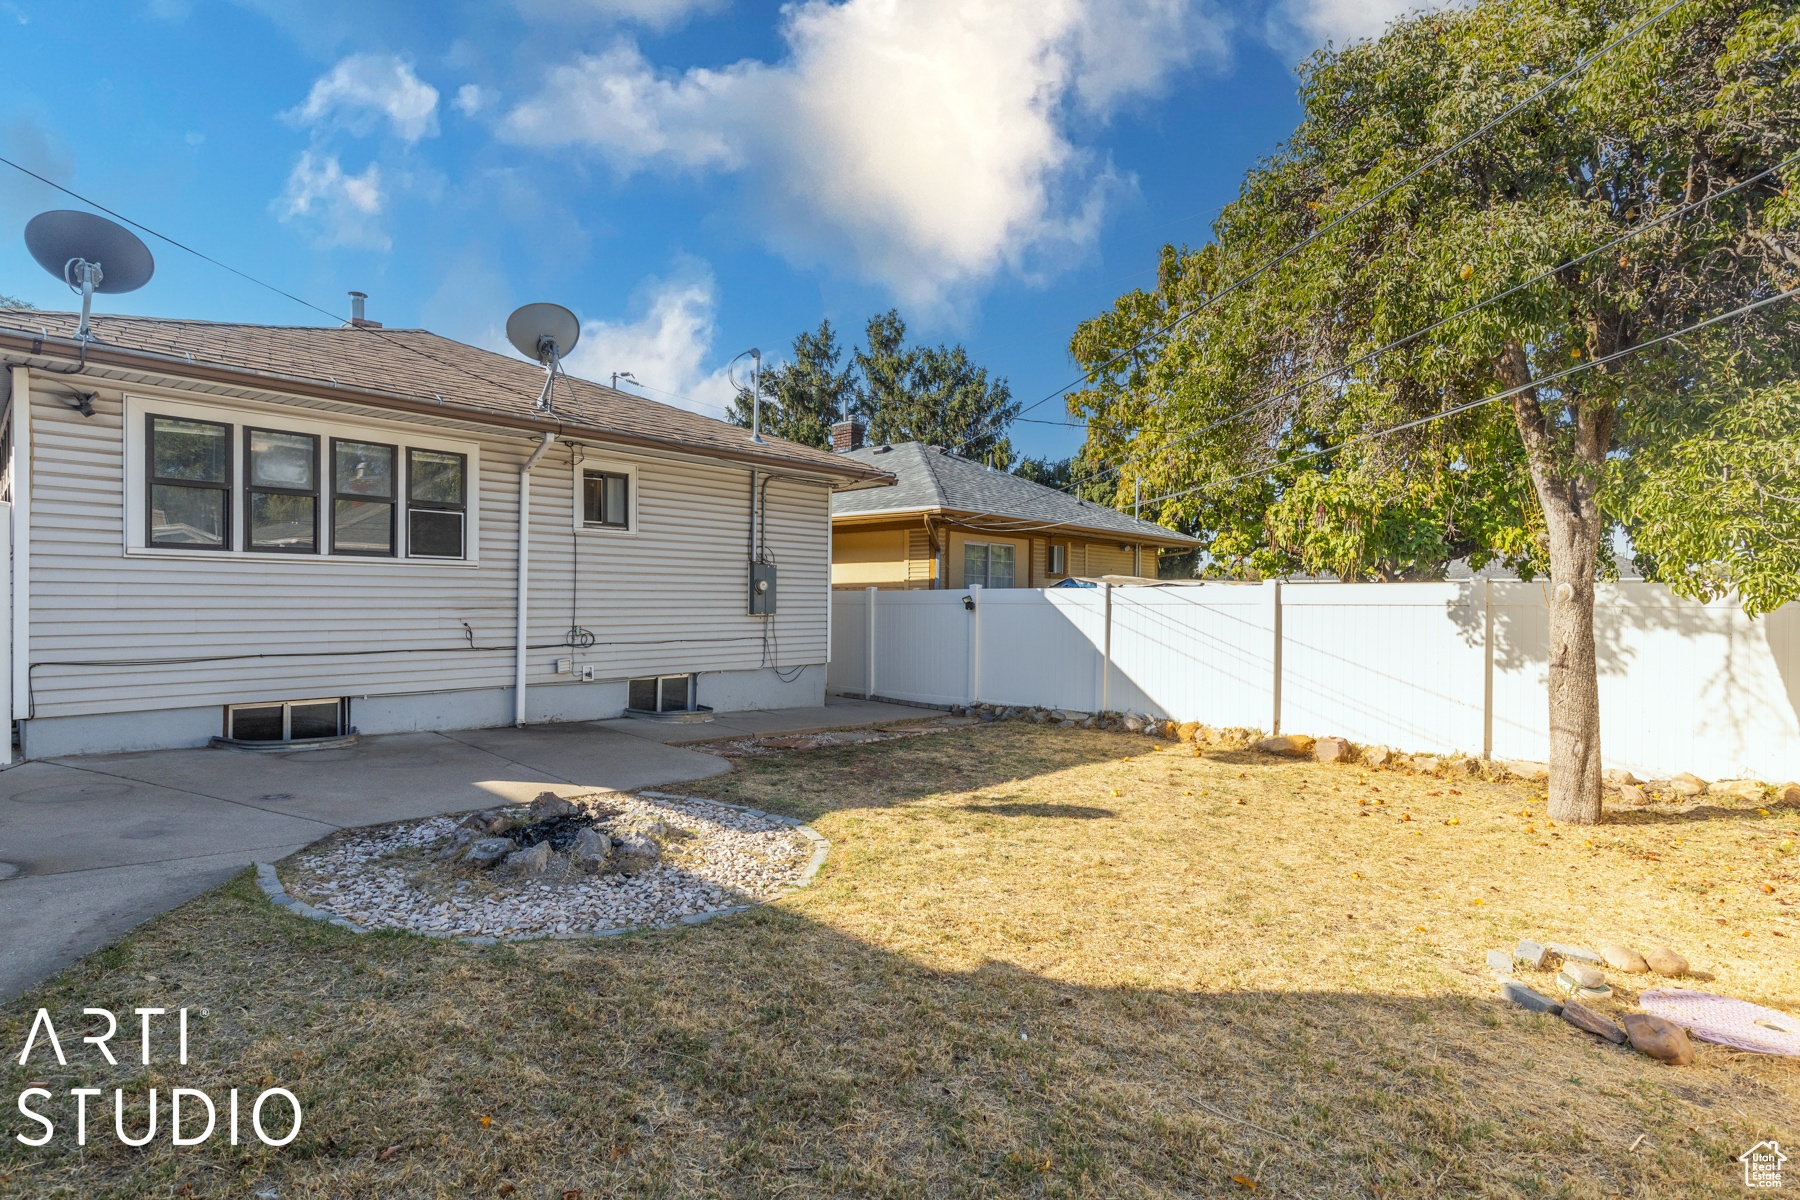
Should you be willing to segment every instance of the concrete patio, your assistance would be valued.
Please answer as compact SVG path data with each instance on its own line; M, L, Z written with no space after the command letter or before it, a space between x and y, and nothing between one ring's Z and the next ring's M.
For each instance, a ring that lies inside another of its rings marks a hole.
M708 777L731 769L722 758L681 748L681 743L915 721L937 715L926 709L834 697L823 707L724 714L703 725L628 720L369 737L350 747L281 753L205 748L73 757L28 762L0 773L0 999L7 999L148 919L222 882L253 861L280 858L337 829L473 809L496 801L528 801L548 784L568 784L633 789Z

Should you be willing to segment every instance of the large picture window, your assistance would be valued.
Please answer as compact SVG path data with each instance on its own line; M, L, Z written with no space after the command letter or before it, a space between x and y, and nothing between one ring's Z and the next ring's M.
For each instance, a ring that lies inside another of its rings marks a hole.
M147 541L148 545L210 550L230 550L232 425L222 423L152 415L148 417L147 444Z
M1014 587L1016 549L1011 544L964 542L964 586L977 585L992 588L1010 588Z
M630 521L630 477L623 473L586 469L583 473L583 522L589 526L628 529Z
M395 552L397 494L396 485L397 447L388 444L340 439L332 439L333 502L332 552L340 555L393 556Z
M245 436L246 550L316 554L318 547L319 439L312 435L246 427Z
M466 456L457 453L413 448L407 451L408 521L408 553L415 557L460 558L464 556L466 492Z

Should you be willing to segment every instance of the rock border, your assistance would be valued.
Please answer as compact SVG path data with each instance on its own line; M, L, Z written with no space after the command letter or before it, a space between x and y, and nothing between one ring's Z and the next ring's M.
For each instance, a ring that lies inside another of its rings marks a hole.
M459 937L449 933L425 932L416 936L456 941L473 946L544 940L591 940L702 923L720 917L731 916L779 901L810 885L826 861L831 843L815 830L796 819L745 806L730 804L709 798L643 790L631 794L654 799L684 801L708 804L756 815L795 829L813 844L813 854L795 882L784 885L778 895L753 903L682 916L674 921L582 932ZM358 934L378 932L406 932L368 929L327 910L315 907L288 894L273 864L253 861L259 886L274 905L306 918L331 924Z

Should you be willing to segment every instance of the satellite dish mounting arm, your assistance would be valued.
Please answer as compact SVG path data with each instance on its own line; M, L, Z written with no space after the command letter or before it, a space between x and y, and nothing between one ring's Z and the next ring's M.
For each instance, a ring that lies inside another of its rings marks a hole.
M90 326L90 318L92 299L95 289L105 280L101 265L96 262L90 262L80 257L71 257L64 265L63 278L73 291L82 296L82 306L80 320L74 338L85 343L96 340Z

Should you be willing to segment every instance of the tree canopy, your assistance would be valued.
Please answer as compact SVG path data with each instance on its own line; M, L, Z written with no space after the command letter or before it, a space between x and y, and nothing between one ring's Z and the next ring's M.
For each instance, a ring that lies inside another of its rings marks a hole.
M922 441L1000 468L1010 467L1014 453L1006 431L1019 409L1004 378L990 378L986 369L973 363L962 345L917 346L906 343L906 324L895 309L869 319L863 345L851 352L851 362L840 370L841 350L829 321L795 339L792 360L762 374L762 427L779 436L828 449L830 424L854 415L865 423L870 442ZM752 422L752 393L746 388L737 396L729 419L747 428Z
M1456 557L1551 574L1552 811L1578 821L1598 814L1598 723L1591 620L1594 583L1611 565L1600 546L1614 532L1628 536L1649 576L1697 598L1735 588L1751 611L1767 610L1800 590L1800 531L1780 498L1796 496L1795 311L1786 301L1670 341L1665 335L1800 286L1789 156L1800 150L1800 17L1792 0L1692 0L1664 13L1664 0L1494 0L1399 20L1380 38L1318 53L1301 68L1303 120L1292 138L1252 172L1201 248L1164 248L1157 288L1130 294L1078 330L1070 346L1092 381L1070 406L1089 421L1089 452L1163 496L1160 516L1201 536L1215 571L1328 570L1348 579L1434 578Z

